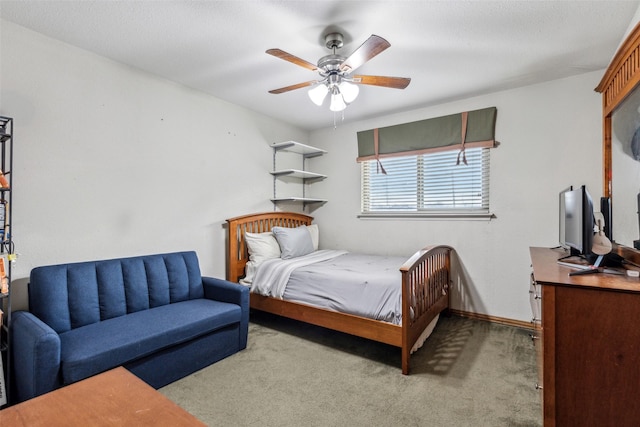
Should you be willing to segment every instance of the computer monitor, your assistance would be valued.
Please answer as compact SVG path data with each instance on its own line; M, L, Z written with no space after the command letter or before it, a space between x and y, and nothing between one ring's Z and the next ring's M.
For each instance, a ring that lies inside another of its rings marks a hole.
M577 189L569 188L560 192L560 228L559 239L562 246L569 249L573 255L581 255L587 258L593 255L591 248L593 243L594 227L595 223L592 198L584 185Z

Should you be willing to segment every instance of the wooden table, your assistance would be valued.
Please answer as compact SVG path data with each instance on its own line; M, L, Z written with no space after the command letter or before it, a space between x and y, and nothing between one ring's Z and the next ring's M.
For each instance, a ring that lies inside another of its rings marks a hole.
M125 369L120 367L56 390L0 411L0 426L70 426L204 426L206 425L184 410Z

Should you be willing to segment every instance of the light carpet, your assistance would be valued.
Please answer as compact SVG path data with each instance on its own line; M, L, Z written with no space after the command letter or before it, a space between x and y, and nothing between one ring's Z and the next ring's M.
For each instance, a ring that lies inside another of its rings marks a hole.
M401 375L399 348L263 313L252 312L247 349L165 387L160 392L210 426L473 426L509 427L541 426L540 396L534 387L537 378L534 348L528 330L454 316L442 316L432 335L411 358L411 376Z

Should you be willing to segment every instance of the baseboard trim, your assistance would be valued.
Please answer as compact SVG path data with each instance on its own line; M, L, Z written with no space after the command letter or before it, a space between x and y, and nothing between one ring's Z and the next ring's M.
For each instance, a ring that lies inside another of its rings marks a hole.
M451 314L472 319L479 320L487 321L499 324L527 329L533 329L533 325L529 322L506 318L465 311L454 309L449 309Z

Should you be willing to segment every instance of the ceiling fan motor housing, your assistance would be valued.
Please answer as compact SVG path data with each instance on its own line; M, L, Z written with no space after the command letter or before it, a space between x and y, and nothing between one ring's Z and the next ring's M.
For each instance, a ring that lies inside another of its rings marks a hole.
M319 73L325 77L332 73L341 73L340 65L344 62L346 58L340 55L335 54L331 54L321 58L318 62Z
M350 70L341 70L340 66L346 59L346 57L336 54L335 51L343 46L343 35L339 33L330 33L325 36L325 43L328 49L333 49L333 53L320 58L318 62L319 73L324 77L332 75L340 75L344 76Z
M344 42L343 41L343 36L341 33L333 32L335 33L330 33L325 36L325 43L328 49L338 49L342 47Z

